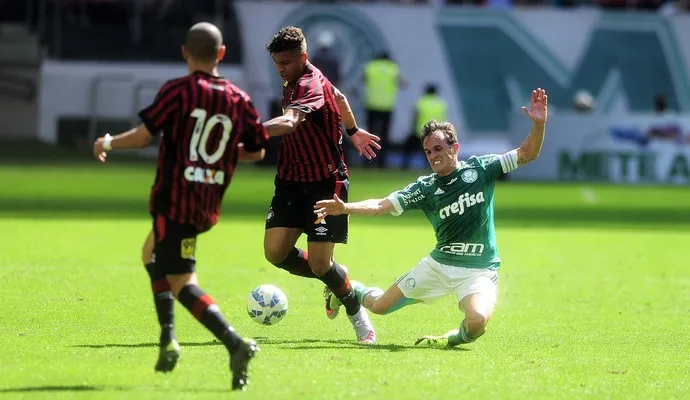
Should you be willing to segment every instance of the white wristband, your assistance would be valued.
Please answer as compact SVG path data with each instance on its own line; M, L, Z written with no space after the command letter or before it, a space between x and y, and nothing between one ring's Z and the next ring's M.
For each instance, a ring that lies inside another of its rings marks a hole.
M107 151L110 151L112 148L111 144L112 140L112 136L110 134L106 134L104 137L103 145L103 149Z

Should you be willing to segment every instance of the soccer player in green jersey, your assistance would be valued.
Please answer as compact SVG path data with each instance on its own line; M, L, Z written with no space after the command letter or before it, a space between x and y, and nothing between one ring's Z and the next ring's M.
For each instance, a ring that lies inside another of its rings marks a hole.
M474 156L465 161L458 161L459 146L454 126L447 122L430 121L423 127L422 140L425 153L434 173L420 178L416 181L384 198L345 203L336 196L331 200L321 200L314 205L315 213L322 216L346 214L365 215L379 215L389 213L397 216L409 210L420 210L425 214L434 229L437 241L435 248L413 268L401 277L386 291L352 281L358 301L366 308L377 314L386 314L416 302L430 303L450 293L457 295L459 308L465 313L459 329L454 329L441 336L428 336L418 339L415 344L444 348L472 342L482 335L493 312L497 295L498 270L500 265L495 236L493 204L495 182L500 175L511 171L537 158L540 152L545 132L548 100L545 90L539 88L532 92L529 107L522 107L523 112L534 122L531 131L520 147L501 155ZM335 312L341 304L326 288L326 306Z

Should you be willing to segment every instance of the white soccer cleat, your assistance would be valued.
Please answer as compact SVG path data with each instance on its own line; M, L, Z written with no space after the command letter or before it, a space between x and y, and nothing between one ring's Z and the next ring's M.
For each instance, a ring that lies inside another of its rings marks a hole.
M350 316L349 314L348 316L355 330L357 337L358 342L364 344L371 344L375 343L376 338L375 331L372 324L370 320L366 309L362 306L357 314Z

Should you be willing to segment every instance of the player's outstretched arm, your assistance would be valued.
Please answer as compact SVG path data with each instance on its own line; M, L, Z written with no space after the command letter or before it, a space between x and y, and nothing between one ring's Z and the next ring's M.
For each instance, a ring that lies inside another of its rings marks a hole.
M333 90L340 113L348 135L360 156L363 155L368 159L376 157L374 149L380 150L381 146L377 143L380 139L379 137L368 132L362 129L357 126L356 119L348 101L347 97L334 86L333 85Z
M93 151L96 158L102 162L105 162L107 156L107 152L113 149L132 149L145 147L152 141L153 136L149 131L144 124L140 124L138 127L114 136L107 134L99 138L94 142Z
M297 127L305 118L305 113L295 108L287 108L282 116L279 116L263 123L270 137L286 135L295 131Z
M530 101L530 108L522 107L522 111L534 122L529 134L517 150L517 158L518 165L523 165L536 159L540 153L545 133L545 126L547 118L548 97L544 89L540 88L533 90Z
M378 199L370 199L357 202L347 203L343 202L335 193L333 199L318 201L314 206L314 213L321 218L331 215L351 214L354 215L379 215L389 213L393 211L394 207L390 200L386 198Z
M263 159L265 155L265 149L261 149L260 151L254 152L248 152L245 148L243 143L238 143L238 161L259 161Z

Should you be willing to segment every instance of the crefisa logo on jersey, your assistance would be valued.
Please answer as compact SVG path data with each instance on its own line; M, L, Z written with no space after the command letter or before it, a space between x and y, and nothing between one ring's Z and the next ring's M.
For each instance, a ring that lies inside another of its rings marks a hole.
M464 193L460 195L456 201L440 209L439 215L442 220L448 217L453 214L462 215L466 210L468 208L480 203L483 203L485 200L483 192L479 192L475 194Z
M308 44L308 54L313 57L322 43L326 42L330 44L331 54L338 58L341 75L340 89L346 91L361 86L361 71L362 65L390 47L387 43L383 34L378 28L376 22L354 7L330 5L324 6L310 4L296 8L282 20L277 29L287 25L297 26L303 30ZM269 57L269 65L272 78L278 87L281 81L280 77L275 73L275 67Z

